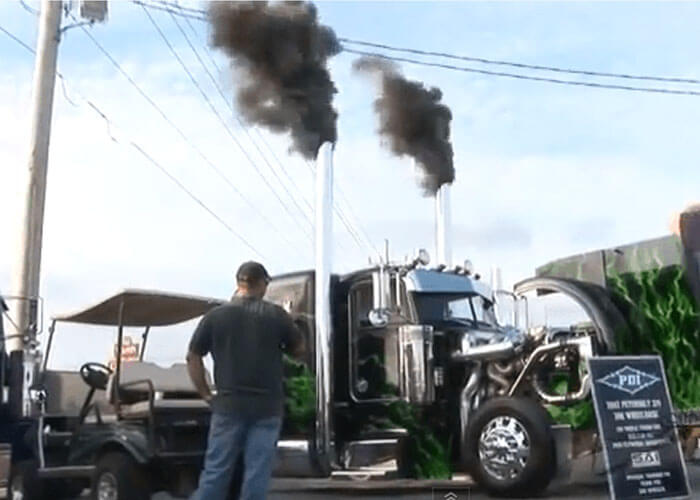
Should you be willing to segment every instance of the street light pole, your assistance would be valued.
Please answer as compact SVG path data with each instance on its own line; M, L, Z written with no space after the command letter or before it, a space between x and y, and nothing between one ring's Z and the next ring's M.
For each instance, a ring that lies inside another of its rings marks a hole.
M41 254L49 145L60 30L62 1L42 0L40 15L32 93L32 123L25 202L18 253L17 267L13 277L15 294L20 297L16 302L15 315L17 330L8 340L6 348L8 352L25 350L25 338L32 342L37 333Z

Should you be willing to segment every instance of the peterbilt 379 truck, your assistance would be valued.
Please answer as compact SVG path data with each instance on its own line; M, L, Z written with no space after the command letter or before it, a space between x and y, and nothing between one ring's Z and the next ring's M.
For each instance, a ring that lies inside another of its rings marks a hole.
M410 443L420 436L412 435L393 417L396 405L404 405L448 450L452 470L466 470L493 493L528 496L546 487L554 475L557 458L553 433L543 404L570 404L588 397L588 384L583 361L597 351L606 351L606 339L593 328L567 332L521 329L497 324L494 291L465 268L429 268L416 261L402 265L383 266L331 277L328 299L331 309L328 339L314 327L314 273L310 271L276 277L270 285L267 298L287 308L306 332L309 349L301 360L313 368L316 393L315 422L302 429L287 421L280 443L279 475L324 475L333 471L415 475L415 450ZM569 376L569 394L555 394L548 389L554 376Z
M544 404L567 405L587 399L590 387L585 360L595 353L613 352L614 327L587 290L569 290L566 280L538 278L521 283L520 293L549 291L567 294L589 314L588 327L554 330L527 327L527 301L514 293L506 294L515 312L522 306L522 314L509 321L497 322L496 294L468 265L454 266L449 264L449 191L439 193L436 199L437 263L432 265L426 251L419 252L414 260L393 265L386 256L374 267L342 275L331 273L332 209L332 145L322 145L316 175L316 269L275 277L270 284L266 298L286 308L306 332L308 349L302 359L313 379L313 407L308 425L294 425L289 411L279 445L278 475L324 475L345 473L417 475L416 462L421 454L434 455L445 449L451 471L467 470L477 481L496 494L528 496L544 489L555 474L555 463L562 460ZM565 393L552 391L552 380L567 378ZM430 440L421 440L421 435L430 434Z

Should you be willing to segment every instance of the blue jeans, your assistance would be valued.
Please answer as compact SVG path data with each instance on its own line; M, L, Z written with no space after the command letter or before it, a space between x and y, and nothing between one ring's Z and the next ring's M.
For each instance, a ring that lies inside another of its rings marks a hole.
M235 465L242 453L245 468L240 500L264 500L267 493L281 425L281 416L254 420L245 419L232 414L212 413L204 468L199 479L199 486L191 500L226 500L229 495Z

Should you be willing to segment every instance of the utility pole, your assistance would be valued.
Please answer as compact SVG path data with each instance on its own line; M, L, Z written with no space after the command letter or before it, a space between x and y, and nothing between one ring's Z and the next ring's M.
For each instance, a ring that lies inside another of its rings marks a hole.
M17 328L7 343L7 352L25 351L25 338L32 342L37 334L41 255L49 144L61 19L62 1L42 0L40 15L32 93L32 126L31 130L26 194L17 264L13 278L15 294L20 298L16 301L15 316Z

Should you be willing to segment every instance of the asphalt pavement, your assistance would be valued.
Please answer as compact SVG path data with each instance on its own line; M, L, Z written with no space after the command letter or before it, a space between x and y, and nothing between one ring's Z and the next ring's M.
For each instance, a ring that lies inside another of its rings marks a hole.
M332 485L328 481L323 482L278 480L273 483L268 500L291 500L331 498L335 500L376 500L388 498L398 498L404 500L484 500L492 498L477 486L470 483L460 483L452 485L445 482L434 482L408 481L392 486L388 482L384 485L378 484L373 487L371 483L343 490L342 484ZM572 471L572 482L555 482L537 499L560 500L602 500L610 498L605 476L580 468ZM700 500L700 463L688 464L688 472L692 491L691 500Z
M468 481L415 481L401 480L397 481L319 480L275 479L272 484L268 500L332 499L337 500L377 500L389 498L397 498L403 500L484 500L492 498L477 486ZM570 482L554 482L539 499L558 500L603 500L609 498L608 488L605 476L594 472L589 464L579 463L573 470ZM700 500L700 463L689 463L688 471L693 492L691 500ZM154 500L171 500L167 494L155 495Z

